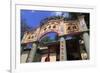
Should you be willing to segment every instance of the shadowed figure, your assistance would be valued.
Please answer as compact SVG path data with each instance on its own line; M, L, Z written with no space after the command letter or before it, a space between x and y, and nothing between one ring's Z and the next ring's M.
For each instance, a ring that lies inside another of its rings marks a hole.
M49 62L50 60L50 59L49 55L50 57L49 53L45 59L45 62Z

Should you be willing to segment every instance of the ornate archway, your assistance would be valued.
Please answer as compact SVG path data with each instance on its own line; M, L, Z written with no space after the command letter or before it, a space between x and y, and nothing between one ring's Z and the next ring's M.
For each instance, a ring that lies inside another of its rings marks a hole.
M66 51L66 38L65 40L64 36L77 34L81 34L85 33L85 35L83 35L83 39L84 37L85 41L87 44L84 45L86 45L86 49L89 54L89 46L87 45L89 41L86 40L88 36L86 33L88 31L84 18L84 16L80 16L79 19L73 20L65 20L62 18L58 19L54 19L48 20L45 22L41 24L43 25L39 25L41 26L35 29L35 30L31 32L27 32L25 33L23 38L21 42L22 44L25 43L33 43L33 49L31 51L28 61L31 62L33 58L33 56L36 51L38 42L41 37L46 34L50 32L56 32L58 34L60 43L60 59L61 61L66 60L67 60Z
M54 19L53 20L49 20L39 27L37 28L33 31L28 33L29 32L26 32L22 40L23 43L38 41L40 37L47 33L51 32L55 32L59 35L57 36L62 36L70 34L72 34L84 31L84 29L83 31L80 27L80 25L78 21L79 20L75 20L65 21L62 19L56 19L58 20Z

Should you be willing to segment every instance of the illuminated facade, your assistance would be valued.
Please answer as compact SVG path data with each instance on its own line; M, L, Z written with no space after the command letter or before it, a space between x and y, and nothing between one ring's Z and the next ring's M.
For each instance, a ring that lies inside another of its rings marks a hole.
M63 17L58 19L57 18L53 19L47 19L45 23L44 21L41 26L35 29L34 31L30 32L25 32L25 33L21 41L21 63L30 62L42 62L51 61L49 62L56 61L65 61L69 60L67 61L73 60L71 61L76 60L85 60L89 59L90 55L89 57L89 28L87 26L86 22L84 18L84 15L80 15L76 18L78 19L72 20L64 20L64 18ZM41 43L41 38L47 34L47 33L51 33L49 32L53 32L57 34L57 38L59 38L55 41L50 42L46 43Z

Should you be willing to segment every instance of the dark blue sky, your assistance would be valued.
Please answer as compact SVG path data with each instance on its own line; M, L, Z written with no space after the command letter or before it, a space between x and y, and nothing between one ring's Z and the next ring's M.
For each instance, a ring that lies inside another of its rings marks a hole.
M21 19L24 19L27 25L34 27L40 25L40 21L45 18L49 16L51 16L51 12L45 11L39 11L25 10L21 10Z
M45 18L52 16L60 16L63 15L61 14L65 12L59 12L50 11L46 11L32 10L21 10L21 19L25 20L26 24L32 27L35 27L40 25L40 21L44 19ZM67 11L65 15L68 16L68 15Z

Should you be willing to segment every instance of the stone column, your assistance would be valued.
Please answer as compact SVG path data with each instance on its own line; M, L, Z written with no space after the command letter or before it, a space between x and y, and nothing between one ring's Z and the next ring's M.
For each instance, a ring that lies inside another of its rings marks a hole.
M66 46L66 41L63 36L62 38L61 36L60 41L60 61L66 61L67 59Z
M89 42L89 34L87 32L83 32L83 38L85 46L87 52L88 58L89 60L89 48L90 50L89 44L90 40ZM79 18L80 26L81 30L84 31L88 31L88 30L84 17L84 15L77 17Z
M89 37L88 33L83 33L83 39L85 43L84 42L86 50L88 55L88 60L89 58L89 48L90 50L89 45Z
M33 43L33 46L31 50L29 55L27 63L28 62L32 62L34 59L36 52L37 48L37 44L35 43Z

